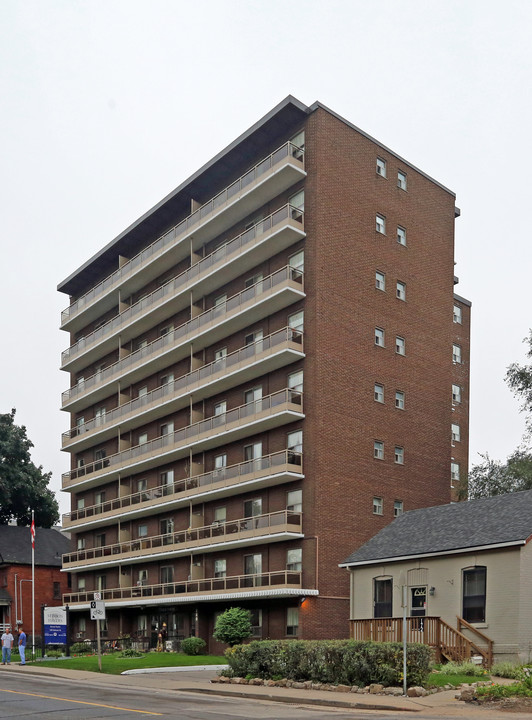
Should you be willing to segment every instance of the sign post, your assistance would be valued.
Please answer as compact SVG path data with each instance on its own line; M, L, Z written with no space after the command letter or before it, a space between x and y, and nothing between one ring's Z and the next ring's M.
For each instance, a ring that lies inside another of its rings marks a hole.
M408 596L408 587L405 585L402 586L402 597L403 619L403 668L403 692L406 697L407 695L407 618Z
M96 620L97 640L98 663L99 671L102 672L101 655L101 647L100 624L100 620L104 620L106 618L105 609L105 604L103 600L101 600L101 593L94 593L94 600L90 604L90 616L91 620Z

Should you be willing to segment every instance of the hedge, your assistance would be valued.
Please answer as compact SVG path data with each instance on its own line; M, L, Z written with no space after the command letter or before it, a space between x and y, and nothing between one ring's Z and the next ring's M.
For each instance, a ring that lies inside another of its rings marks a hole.
M239 677L249 676L265 679L279 679L284 678L299 681L365 686L371 683L380 683L386 686L403 684L403 651L401 643L380 643L346 640L327 641L265 640L229 648L225 654L233 675ZM409 644L407 650L407 681L409 685L421 685L426 678L432 658L431 647L419 644Z

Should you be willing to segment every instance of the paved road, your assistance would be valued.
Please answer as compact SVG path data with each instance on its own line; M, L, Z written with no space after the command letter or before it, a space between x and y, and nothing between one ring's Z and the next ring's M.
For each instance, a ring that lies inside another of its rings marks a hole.
M150 718L189 720L308 720L355 720L359 718L379 720L385 717L390 720L391 713L369 712L360 712L352 710L335 710L329 708L279 704L264 701L205 696L189 693L171 693L146 689L124 689L99 686L97 682L79 685L59 680L2 673L0 677L0 719L5 720L27 718L53 720L86 720L109 719L124 720Z

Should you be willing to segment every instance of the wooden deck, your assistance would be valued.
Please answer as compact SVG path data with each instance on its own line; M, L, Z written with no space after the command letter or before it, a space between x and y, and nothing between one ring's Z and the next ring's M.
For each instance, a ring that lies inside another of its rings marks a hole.
M457 630L439 617L433 616L419 616L417 617L407 617L406 638L407 643L419 643L427 645L433 648L438 662L444 659L460 662L470 660L473 655L477 654L482 656L484 665L490 668L493 662L493 641L461 618L457 616ZM403 617L387 618L355 619L350 621L350 638L357 640L370 640L378 642L403 642ZM464 628L472 634L478 636L479 640L474 641L460 631Z

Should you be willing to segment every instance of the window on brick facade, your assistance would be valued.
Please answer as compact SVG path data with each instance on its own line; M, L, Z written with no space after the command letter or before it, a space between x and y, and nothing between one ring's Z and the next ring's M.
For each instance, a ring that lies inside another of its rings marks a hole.
M287 620L286 635L292 637L297 636L299 629L299 608L287 608Z
M148 441L148 434L146 433L141 433L138 437L138 445L142 445L147 443Z
M386 178L386 161L380 158L376 158L376 173L382 177Z
M381 328L375 328L375 345L382 347L384 347L385 343L385 331Z
M77 498L76 503L77 510L81 510L85 508L85 498L81 497L83 498Z
M398 409L404 409L405 407L405 393L402 391L397 390L395 394L395 407Z
M86 588L86 581L85 577L78 577L77 582L77 586L78 592L84 592Z
M287 492L287 510L291 512L302 512L302 490L295 490Z
M400 355L405 355L405 339L397 335L396 340L396 353Z
M452 355L453 359L453 363L458 364L462 363L462 353L461 348L459 345L453 344L453 351Z
M381 497L374 497L373 500L373 514L379 515L383 515L383 498Z
M375 286L378 290L385 291L385 283L386 285L385 277L385 273L378 271L376 271L375 278Z
M404 301L406 300L406 286L405 282L397 281L396 286L396 297L401 300Z
M168 385L174 381L174 375L173 373L169 373L162 376L161 375L160 381L160 385L163 386Z
M86 546L86 541L84 537L78 537L77 540L77 550L80 551L84 550Z
M106 575L97 575L96 580L97 590L101 592L102 591L106 590L107 586L107 579Z
M215 508L214 513L214 522L218 524L222 524L226 522L227 514L227 508L224 506L219 507Z
M374 388L374 397L375 401L380 403L384 403L384 386L381 384L375 383Z
M452 435L452 441L455 442L460 442L461 436L460 430L460 426L456 423L452 423L451 427Z
M399 500L395 500L394 503L394 517L397 517L403 514L403 501Z
M401 245L406 246L406 229L398 225L397 230L397 242Z
M290 571L302 571L302 551L301 547L296 549L291 549L287 550L286 569Z
M453 322L458 324L462 324L462 310L460 306L456 305L454 305L453 310Z
M378 233L385 234L386 230L386 221L385 217L377 213L376 218L376 230Z
M258 639L262 638L262 609L250 609L250 615L252 630L252 637Z
M174 573L174 566L162 566L160 569L160 584L168 584L173 583Z
M398 171L397 180L397 185L400 189L405 190L407 190L407 174L401 171Z
M452 399L454 403L461 403L461 387L457 385L453 384L452 387Z
M106 544L106 534L104 533L100 533L95 535L95 547L104 547Z
M374 458L382 460L384 459L384 442L375 440L377 441L374 441Z
M53 600L57 600L61 599L61 589L60 582L53 582Z
M452 463L451 461L451 486L454 487L454 485L458 483L460 479L460 467L459 463L453 461Z
M404 448L396 445L394 455L394 459L396 464L404 464Z
M148 526L145 524L143 524L138 526L137 530L137 534L138 538L147 537L148 533Z
M163 424L162 424L160 428L160 435L163 436L173 434L174 430L174 423L172 422L168 422Z
M226 577L227 563L226 559L218 559L214 561L214 578L222 578Z

